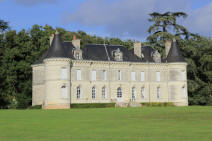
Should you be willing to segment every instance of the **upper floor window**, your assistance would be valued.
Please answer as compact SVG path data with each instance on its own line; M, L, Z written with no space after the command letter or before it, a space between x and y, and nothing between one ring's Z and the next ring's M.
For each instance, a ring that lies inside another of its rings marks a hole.
M121 77L121 72L122 71L118 70L118 80L121 80L122 75Z
M106 88L104 86L102 89L102 99L106 99L107 95L106 94Z
M145 73L143 72L141 72L141 80L142 82L145 81Z
M66 86L64 84L61 88L61 97L65 99L68 98L68 90Z
M157 97L159 100L161 92L160 91L160 87L157 87Z
M82 95L81 87L77 87L77 99L81 99Z
M156 81L159 82L160 80L160 72L156 72Z
M61 75L62 79L67 79L67 67L66 69L65 67L61 69Z
M186 80L185 79L185 73L186 75L185 71L182 71L181 73L182 81Z
M131 72L131 79L132 81L136 81L135 72Z
M92 81L96 81L96 71L92 71Z
M132 89L132 100L133 102L136 98L136 88L134 86Z
M145 99L146 97L145 87L142 87L141 90L141 98Z
M105 80L106 82L107 78L107 74L106 70L103 70L102 74L103 80Z
M81 70L77 70L77 80L81 80Z
M92 87L92 99L95 99L96 97L96 88L94 87Z

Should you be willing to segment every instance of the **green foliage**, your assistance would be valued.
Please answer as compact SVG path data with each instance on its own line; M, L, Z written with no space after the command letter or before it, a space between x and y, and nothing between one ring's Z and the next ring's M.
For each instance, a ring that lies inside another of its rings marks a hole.
M142 103L141 102L142 106L153 107L162 107L173 106L175 105L171 102L162 102L164 103L158 102L151 102L147 103Z
M82 104L70 104L70 107L73 108L102 108L115 107L115 103L84 103Z

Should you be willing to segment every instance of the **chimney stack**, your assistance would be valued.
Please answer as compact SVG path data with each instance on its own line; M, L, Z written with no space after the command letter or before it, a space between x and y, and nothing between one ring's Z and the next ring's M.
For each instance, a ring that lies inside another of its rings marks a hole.
M73 37L72 43L74 47L80 49L80 39L77 39L75 35Z
M166 40L165 43L165 49L166 57L167 57L171 47L172 42L170 40Z
M50 39L50 47L54 38L54 34L51 34Z
M140 58L142 58L142 46L140 42L135 42L134 45L134 54Z

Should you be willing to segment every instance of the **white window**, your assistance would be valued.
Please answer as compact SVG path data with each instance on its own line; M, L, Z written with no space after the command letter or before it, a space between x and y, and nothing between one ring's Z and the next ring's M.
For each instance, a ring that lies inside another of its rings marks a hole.
M62 68L61 71L61 75L62 79L67 79L67 68Z
M77 87L77 99L81 99L82 97L82 92L80 87Z
M102 99L106 99L107 98L106 89L104 86L102 89Z
M81 80L81 70L77 70L77 80Z
M107 79L107 73L104 69L102 75L104 81L108 80Z
M118 80L121 80L121 72L122 71L118 70Z
M96 88L94 87L92 87L92 99L95 99L96 97Z
M132 81L136 81L135 74L135 72L131 72L131 79Z
M132 89L132 101L135 101L136 99L136 88L134 86Z
M185 98L186 98L186 89L184 85L182 88L182 97Z
M143 72L141 72L141 80L142 82L145 81L145 73Z
M160 80L160 72L156 72L156 81L159 82Z
M145 99L146 97L145 87L142 87L141 90L141 98Z
M117 90L117 98L122 98L122 89L119 87Z
M159 100L160 96L160 87L157 87L157 97Z
M68 90L66 86L62 86L61 89L61 97L65 99L68 98L68 94L67 90Z
M79 61L80 57L79 53L76 53L76 59L78 59Z
M96 71L92 71L92 81L96 81Z
M181 72L182 80L183 82L185 79L185 71L183 71Z

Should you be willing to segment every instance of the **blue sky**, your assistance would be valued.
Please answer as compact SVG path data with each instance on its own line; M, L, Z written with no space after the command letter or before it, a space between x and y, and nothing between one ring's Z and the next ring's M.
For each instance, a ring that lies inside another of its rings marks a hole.
M212 37L212 0L0 0L0 19L2 19L9 22L12 29L20 30L24 28L25 29L29 29L34 24L44 25L46 24L50 25L54 27L61 27L71 31L76 31L81 30L85 31L89 34L94 34L101 36L118 37L124 39L129 38L139 40L144 40L148 35L147 30L150 24L148 21L148 14L155 11L159 12L174 11L182 11L186 12L189 16L186 20L182 21L182 24L187 27L190 31L194 33L198 33L202 35Z

